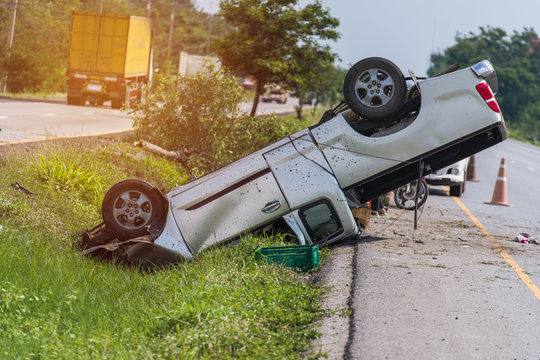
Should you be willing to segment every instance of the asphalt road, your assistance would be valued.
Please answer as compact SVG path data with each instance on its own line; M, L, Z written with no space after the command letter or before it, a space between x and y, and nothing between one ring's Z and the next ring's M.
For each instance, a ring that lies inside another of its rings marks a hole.
M532 145L512 140L508 140L476 155L477 178L479 182L468 182L466 192L462 199L470 210L479 218L490 231L510 236L523 232L535 234L540 241L540 195L539 191L540 179L540 148ZM489 202L492 198L495 182L502 157L506 159L507 191L507 202L514 206L508 208L500 206L486 206L483 202Z
M87 106L69 106L63 101L55 101L49 102L16 100L1 98L0 105L0 143L33 140L39 140L48 138L84 135L122 131L132 127L131 117L119 110L115 110L105 106L101 107Z
M374 359L540 359L540 246L514 242L514 236L520 232L527 232L539 239L540 208L536 204L540 198L536 190L540 165L540 149L510 140L476 155L478 183L468 182L465 194L457 201L439 187L433 187L425 207L420 216L419 229L413 230L413 212L391 208L387 217L373 218L362 240L354 244L332 250L330 271L324 277L334 290L325 301L332 306L332 298L338 302L332 308L337 314L350 313L351 317L333 316L323 324L323 350L329 352L329 358ZM514 207L486 205L491 199L502 156L506 159L508 200ZM477 225L463 209L467 209L476 220ZM346 302L342 300L344 291L350 295ZM484 235L478 226L484 226Z
M128 114L119 110L111 109L106 102L104 106L68 106L64 100L34 101L0 98L0 144L13 142L39 140L50 138L79 136L126 131L132 128L132 120ZM291 97L286 104L266 103L260 103L257 112L259 114L290 112L294 111L294 107L297 103L297 99ZM251 102L242 103L240 109L248 113L251 109Z

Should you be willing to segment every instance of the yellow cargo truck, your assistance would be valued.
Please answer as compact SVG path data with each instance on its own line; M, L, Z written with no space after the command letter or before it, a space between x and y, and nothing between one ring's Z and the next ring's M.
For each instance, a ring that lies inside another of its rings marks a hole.
M85 105L87 100L91 104L102 105L104 101L110 100L112 108L120 108L124 103L128 108L130 101L144 99L144 86L150 83L152 74L151 19L137 16L103 14L74 11L72 15L70 48L67 73L67 103L73 105Z

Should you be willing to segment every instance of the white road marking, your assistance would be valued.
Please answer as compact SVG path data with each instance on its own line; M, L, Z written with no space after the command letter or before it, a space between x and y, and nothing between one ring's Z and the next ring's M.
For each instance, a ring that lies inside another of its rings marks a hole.
M43 114L43 116L48 117L52 117L57 115L55 114Z
M0 119L6 119L9 117L7 116L0 116Z
M533 171L535 171L535 168L531 167L528 167L528 170Z

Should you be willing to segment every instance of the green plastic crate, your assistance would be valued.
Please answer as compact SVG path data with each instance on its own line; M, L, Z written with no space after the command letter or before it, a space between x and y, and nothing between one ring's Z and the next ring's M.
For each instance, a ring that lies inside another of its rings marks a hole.
M308 271L319 265L319 249L318 245L310 246L312 245L294 245L292 246L262 247L256 250L255 257L256 260L264 259L268 263L273 264L271 263L281 264L288 267L296 268L302 271Z

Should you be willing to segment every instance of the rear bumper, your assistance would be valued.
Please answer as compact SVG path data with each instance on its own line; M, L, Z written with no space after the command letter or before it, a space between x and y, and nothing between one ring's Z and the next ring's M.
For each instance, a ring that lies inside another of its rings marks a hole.
M425 181L430 185L446 185L451 186L460 185L464 182L458 180L447 178L439 178L435 179L429 178L425 178Z
M421 170L422 177L450 165L499 143L503 141L507 138L507 131L503 120L497 123L480 130L474 133L416 157L397 165L346 188L345 190L354 189L361 195L360 202L365 202L390 191L402 185L417 179Z

